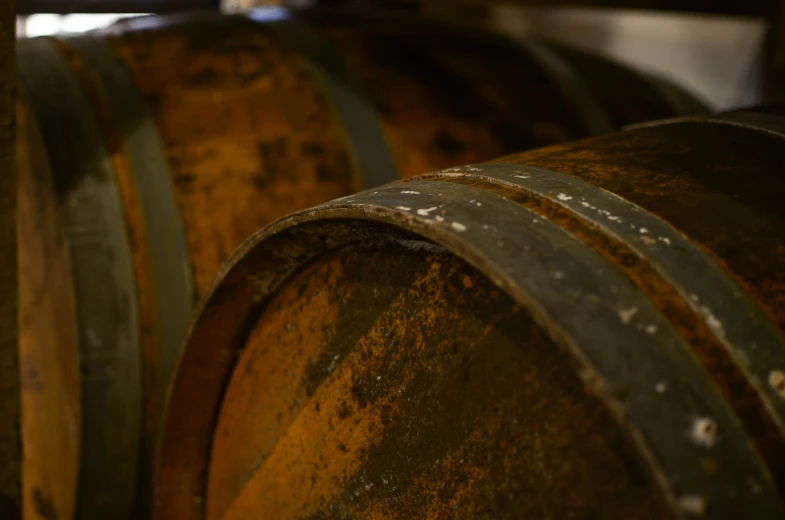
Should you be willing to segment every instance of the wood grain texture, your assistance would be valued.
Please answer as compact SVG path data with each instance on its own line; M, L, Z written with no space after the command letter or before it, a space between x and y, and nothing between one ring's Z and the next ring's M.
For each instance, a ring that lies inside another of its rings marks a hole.
M16 220L17 178L16 174L15 101L16 90L14 40L15 36L15 2L10 0L0 5L0 516L15 519L20 517L22 499L20 474L22 459L20 431L20 409L21 403L19 371L17 324L17 267Z

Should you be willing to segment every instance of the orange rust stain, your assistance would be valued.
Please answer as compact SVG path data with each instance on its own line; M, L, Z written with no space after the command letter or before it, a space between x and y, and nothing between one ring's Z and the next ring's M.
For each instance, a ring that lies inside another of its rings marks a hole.
M314 275L336 291L329 293L310 285L301 295L299 291L287 291L281 294L262 317L249 338L227 389L214 435L206 496L206 520L220 519L230 504L265 459L280 437L284 435L302 409L307 406L320 407L318 400L313 405L300 377L319 355L323 344L330 341L338 332L334 326L336 307L341 305L347 296L347 288L336 283L342 272L341 266L327 265L319 266ZM297 305L304 300L308 302L308 306Z
M71 518L75 505L79 462L81 414L80 403L78 336L68 255L51 173L38 129L26 108L19 103L16 110L18 130L17 138L18 200L17 214L19 315L19 351L22 391L22 432L23 458L22 477L24 518L39 518L47 514L52 518Z
M497 507L507 514L530 513L536 515L557 510L598 511L600 507L619 518L662 518L667 516L651 486L639 475L628 475L635 459L619 431L597 403L584 395L571 367L526 316L484 278L439 248L393 250L360 248L328 256L287 283L260 320L242 356L260 367L289 361L277 348L297 349L286 327L306 331L337 286L350 287L348 297L336 299L335 322L323 328L337 327L329 342L306 333L298 346L310 354L313 340L319 341L326 361L342 340L345 356L323 374L306 403L288 392L272 410L263 402L256 405L253 397L276 392L278 381L244 369L251 365L242 358L224 402L242 400L252 405L232 417L234 424L222 417L216 439L230 427L241 433L212 456L211 478L220 471L235 471L217 458L236 449L258 466L223 516L208 502L209 518L248 518L274 511L276 518L332 518L347 514L364 518L471 518L489 514ZM264 414L271 422L281 406L294 417L262 456L244 451L243 443L258 441L245 437ZM313 379L297 360L291 377L308 385ZM325 284L325 270L343 273ZM474 280L472 289L463 288L466 276ZM290 374L289 366L278 366L277 371Z
M376 107L379 115L379 120L402 177L417 175L433 170L484 159L505 153L504 149L481 122L461 120L441 98L448 93L440 92L434 81L408 74L389 57L379 53L379 39L350 27L321 27L322 33L340 54L353 77Z
M245 487L232 503L223 518L245 518L254 511L276 511L281 518L291 518L314 513L318 507L343 489L342 485L363 461L363 452L379 438L386 424L395 417L397 406L394 397L396 388L407 385L406 377L395 386L388 385L386 399L382 398L382 406L367 408L352 398L354 386L358 377L368 377L368 368L381 380L384 371L374 365L372 358L378 358L389 337L375 324L326 379L311 392L307 407L296 406L294 419L249 480ZM406 305L406 295L420 291L422 286L433 282L437 278L439 265L435 263L424 276L418 278L410 289L391 303L391 311ZM397 321L393 328L397 334L414 333L417 329L414 323ZM424 337L413 340L414 350L423 343ZM433 311L424 316L426 322L437 317ZM315 465L298 463L302 460L314 461ZM309 406L312 402L319 403L319 407ZM265 359L266 364L276 360Z
M473 179L456 177L445 177L440 180L473 186L501 195L541 214L591 247L612 263L629 278L668 319L693 354L712 376L727 401L737 413L750 437L767 465L780 489L785 490L785 442L757 392L726 348L710 329L702 316L695 312L673 285L664 278L654 266L623 242L616 239L553 202L528 192Z
M121 33L107 37L118 55L130 71L150 107L165 148L172 179L184 224L197 292L202 293L228 255L259 228L285 214L354 192L352 169L341 130L332 117L324 94L320 91L302 58L278 42L267 29L247 21L215 18L203 25L198 23L162 25L154 29Z

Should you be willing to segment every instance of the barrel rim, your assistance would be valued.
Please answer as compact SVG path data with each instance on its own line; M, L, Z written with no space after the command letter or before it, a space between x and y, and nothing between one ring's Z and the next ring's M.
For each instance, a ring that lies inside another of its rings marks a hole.
M533 296L511 279L500 266L493 263L473 244L460 238L462 224L453 221L451 229L435 220L426 218L427 213L414 214L411 207L389 203L374 205L372 201L377 194L397 193L401 204L411 201L415 194L428 189L426 180L391 183L375 192L370 190L284 217L260 231L245 243L224 266L201 302L189 332L187 345L179 362L181 368L192 356L199 356L189 348L195 342L198 349L205 322L215 319L226 325L218 316L230 312L237 313L238 309L218 309L231 289L245 290L237 286L244 270L253 271L254 254L260 254L264 247L279 240L287 240L295 230L316 226L316 235L320 235L322 226L326 229L340 225L379 225L437 243L482 272L495 285L508 294L528 311L539 326L543 329L583 367L577 372L618 420L620 426L638 447L639 454L650 462L649 470L676 516L681 517L695 512L695 503L706 518L719 518L728 511L705 511L707 497L674 491L673 486L684 488L678 480L685 476L665 475L654 459L653 449L662 449L662 443L655 448L646 445L640 431L631 425L614 391L570 335L559 329L559 325ZM167 407L167 421L161 441L157 492L159 516L163 511L177 500L178 490L160 487L174 478L163 478L163 472L180 470L181 461L170 457L169 447L179 450L185 449L183 439L177 432L186 428L181 411L173 420L171 411L183 409L174 404L189 397L177 397L183 385L189 386L183 371L178 370L179 377L170 391ZM243 296L231 295L230 305L242 305L239 311L249 313L226 332L216 332L231 342L229 350L240 348L251 323L263 312L264 303L289 276L316 255L301 245L289 245L288 249L296 265L260 283L253 301L242 302ZM220 389L214 403L200 413L213 415L200 420L202 431L195 434L201 436L200 453L188 455L186 464L197 464L198 472L191 471L191 491L197 494L196 501L203 505L206 486L212 431L218 418L222 396L234 368L235 360L222 366L223 374L213 381ZM760 471L756 487L766 489L757 504L770 514L783 506L773 489L768 473L753 452L743 456ZM740 430L736 417L724 403L715 404L714 410L721 409L726 414L719 419L725 432ZM750 449L742 432L735 448ZM322 246L329 250L330 237L322 235ZM202 518L201 505L188 518ZM674 438L684 434L683 426L674 429ZM468 207L477 200L466 200L461 202ZM162 498L174 499L168 505ZM436 186L449 183L430 182ZM483 194L481 189L467 188ZM492 196L516 204L497 195ZM732 472L725 475L732 479Z

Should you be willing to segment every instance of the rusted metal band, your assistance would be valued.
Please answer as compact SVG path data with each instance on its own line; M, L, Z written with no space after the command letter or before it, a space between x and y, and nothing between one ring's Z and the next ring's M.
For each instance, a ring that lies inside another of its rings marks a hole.
M283 41L301 54L307 61L316 78L324 87L349 144L353 161L358 172L363 188L375 187L395 180L399 177L395 162L383 132L378 114L367 98L356 85L340 56L335 53L329 44L304 20L291 11L280 7L254 9L244 14L247 18L271 27Z
M149 246L160 340L162 388L167 388L173 376L175 364L188 328L194 304L193 282L184 229L162 142L158 134L155 121L137 87L104 38L91 35L60 38L75 51L89 68L106 99L111 116L122 139L124 151L130 163L144 217L147 242Z
M611 117L601 102L570 64L546 46L532 39L515 39L516 43L549 73L550 77L554 79L564 94L574 105L584 127L590 135L600 135L610 133L617 130L617 126L613 122Z
M666 222L629 201L569 175L531 166L489 163L445 170L442 175L455 175L459 171L473 177L499 181L509 186L530 192L553 201L627 244L638 254L648 260L674 287L695 312L703 318L708 327L729 352L742 372L761 396L781 432L785 432L785 395L776 383L785 376L785 342L764 312L726 272L707 254Z
M108 155L87 101L70 69L52 40L44 38L18 41L18 65L21 83L39 126L49 154L70 254L75 293L81 358L82 431L76 518L122 518L127 516L132 506L139 450L141 401L140 340L136 283L120 195Z
M472 187L447 183L412 181L401 187L391 187L339 201L325 206L358 205L374 219L379 208L406 214L412 221L406 226L453 251L480 269L525 306L556 341L568 348L583 365L583 378L604 399L620 420L628 424L634 438L653 464L660 468L659 481L678 510L685 514L705 507L704 519L749 514L747 508L755 508L760 518L773 518L785 511L766 472L734 415L720 395L712 379L694 358L666 319L633 284L610 263L561 228L516 203ZM714 459L722 469L711 476L701 468L701 461L708 457ZM702 427L713 433L708 437L701 437Z
M781 518L785 510L763 465L751 447L739 423L711 379L664 317L634 284L604 258L557 225L517 203L477 188L446 182L412 181L354 195L293 215L276 222L249 240L227 265L203 304L201 317L195 323L170 404L170 424L190 432L187 439L172 434L164 438L161 511L189 519L203 518L203 511L195 505L204 491L207 460L197 462L191 483L170 484L186 460L190 466L207 452L222 390L231 375L233 352L242 348L245 336L267 299L290 274L324 251L382 233L424 237L445 247L480 270L531 313L537 323L578 361L581 376L630 434L653 469L652 473L679 518L695 514L710 519L734 517ZM189 412L194 397L206 407L197 414ZM230 316L219 312L223 305L231 305ZM225 345L228 351L215 352L214 344Z

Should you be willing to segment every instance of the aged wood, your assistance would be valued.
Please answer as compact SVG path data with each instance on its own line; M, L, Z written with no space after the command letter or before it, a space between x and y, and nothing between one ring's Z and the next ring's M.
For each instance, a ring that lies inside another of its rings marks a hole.
M15 30L14 1L10 0L0 5L0 321L0 517L15 519L20 516L22 500L21 466L22 460L20 405L21 401L19 370L17 314L17 276L16 219L15 215L17 194L15 121L14 37Z
M697 102L688 107L643 75L595 58L540 42L514 43L499 36L403 17L296 13L280 9L263 9L230 18L208 13L126 20L104 31L84 35L21 41L18 50L20 79L46 147L70 259L80 357L80 422L77 518L125 518L145 515L164 399L195 302L232 251L261 226L289 213L396 179L586 135L606 133L626 124L706 110ZM619 84L628 85L625 104L614 99Z
M23 458L23 509L26 519L72 518L77 484L80 435L79 357L73 292L64 235L56 202L51 172L38 130L28 111L20 104L17 111L19 192L17 217L19 273L19 346L23 428L22 432Z
M169 402L158 479L157 512L161 518L205 519L253 517L275 511L277 518L512 518L527 517L652 518L781 518L785 513L785 284L785 213L782 209L785 111L776 107L640 125L629 131L454 168L359 193L280 219L247 241L212 286L191 329Z

